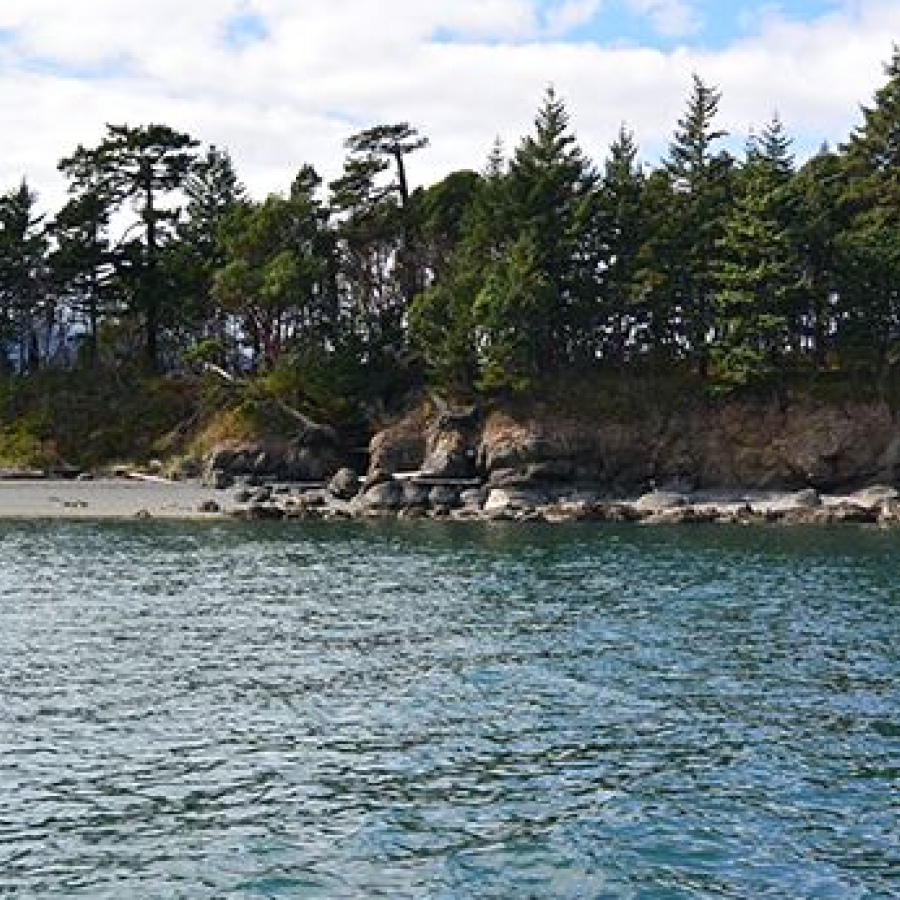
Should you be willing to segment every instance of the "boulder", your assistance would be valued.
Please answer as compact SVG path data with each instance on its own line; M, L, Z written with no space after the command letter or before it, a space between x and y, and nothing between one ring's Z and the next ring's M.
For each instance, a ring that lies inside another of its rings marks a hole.
M893 487L885 485L873 485L857 492L850 496L849 501L850 502L863 507L872 508L880 507L885 503L900 499L900 491Z
M251 502L257 504L261 504L269 502L273 496L273 491L271 487L263 487L256 490L252 495L250 499Z
M546 504L549 500L545 492L534 489L520 489L494 488L489 491L484 507L485 512L491 514L505 511L510 512L536 509Z
M819 493L814 489L807 489L796 493L785 499L785 503L789 506L797 508L815 508L822 505L822 499Z
M432 488L429 494L429 504L432 509L437 510L449 510L457 508L460 504L459 490L451 486L438 485Z
M402 484L395 480L390 480L378 484L368 489L356 499L363 511L396 511L404 506L404 490Z
M245 517L251 520L261 521L268 520L282 520L285 516L285 510L275 504L252 503L247 509L242 512Z
M459 496L460 502L464 509L477 510L482 509L486 500L487 492L484 488L477 488L475 489L468 489L461 492Z
M354 470L347 468L342 468L334 475L329 483L328 488L329 493L335 498L348 501L352 499L359 493L361 486L361 481L358 475Z
M405 507L412 509L425 509L429 504L431 490L429 486L410 480L403 483L403 503Z
M642 513L653 514L686 506L688 501L684 494L666 491L654 490L641 496L634 504L635 508Z

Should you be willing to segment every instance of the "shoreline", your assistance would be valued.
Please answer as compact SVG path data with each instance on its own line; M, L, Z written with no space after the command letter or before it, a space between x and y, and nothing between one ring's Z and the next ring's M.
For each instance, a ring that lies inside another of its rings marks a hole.
M824 495L813 491L701 491L690 493L655 491L636 497L611 497L587 490L559 486L554 489L504 488L455 491L451 488L396 480L380 481L351 496L336 496L332 487L285 483L240 484L219 489L196 481L136 480L113 477L88 480L20 479L0 480L0 521L122 521L145 520L176 521L282 521L425 520L496 523L549 524L604 522L656 525L712 524L748 525L753 524L811 525L855 524L900 527L900 497L895 489L876 485L854 493Z

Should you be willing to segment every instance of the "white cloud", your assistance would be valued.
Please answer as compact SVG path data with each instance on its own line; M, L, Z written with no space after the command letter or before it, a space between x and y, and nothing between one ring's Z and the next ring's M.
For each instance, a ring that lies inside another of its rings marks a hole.
M587 25L596 17L603 4L603 0L568 0L550 8L546 15L545 24L545 32L550 36L564 36L572 31Z
M661 36L676 38L686 37L696 32L700 25L699 16L690 0L628 0L628 5L636 12L649 18L655 29Z
M13 185L24 173L54 206L65 188L55 170L56 161L79 143L91 144L101 137L106 122L165 122L232 151L242 175L256 194L286 188L299 165L311 160L327 178L338 174L346 135L375 122L410 120L431 138L431 147L411 162L413 178L428 182L457 167L480 167L496 134L511 148L529 127L546 84L553 83L569 103L582 144L589 153L600 158L623 120L630 124L649 157L664 151L695 72L723 89L722 122L738 136L768 119L775 108L809 146L843 139L858 118L858 103L867 101L883 77L881 64L891 53L890 35L900 35L900 5L892 0L858 0L808 24L769 16L755 34L717 50L696 49L685 43L670 52L646 47L606 47L586 42L567 43L560 37L585 24L602 6L585 0L538 4L537 0L419 0L415 5L382 0L150 0L138 5L111 0L1 0L0 27L16 29L16 43L0 43L0 187ZM265 20L268 35L235 53L225 43L226 24L236 15L250 12ZM101 67L106 78L80 78L77 71Z

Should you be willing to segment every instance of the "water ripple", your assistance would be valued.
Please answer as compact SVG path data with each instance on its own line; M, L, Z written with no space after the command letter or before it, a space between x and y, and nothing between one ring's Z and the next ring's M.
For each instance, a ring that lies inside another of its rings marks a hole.
M68 523L0 526L0 896L118 898L661 898L889 898L900 894L900 558L896 536L860 531L561 529L362 525L279 528L212 525Z

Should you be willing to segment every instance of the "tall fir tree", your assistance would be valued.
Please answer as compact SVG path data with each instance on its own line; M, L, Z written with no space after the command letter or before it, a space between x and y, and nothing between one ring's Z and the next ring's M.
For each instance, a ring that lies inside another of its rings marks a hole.
M665 166L674 191L668 246L664 251L672 256L670 292L673 315L680 321L682 338L700 376L705 379L709 366L709 345L712 335L717 244L721 237L730 199L733 161L730 155L717 149L718 143L727 133L715 125L721 99L719 90L708 85L695 75L686 112L679 121Z
M531 245L535 265L546 285L550 305L542 319L531 322L539 365L552 368L562 366L585 354L585 337L593 317L597 291L594 266L578 252L581 246L599 224L599 208L595 188L599 178L579 146L571 129L569 113L562 99L550 87L535 118L533 133L525 138L515 151L508 176L510 204L515 234L524 236ZM546 304L537 304L534 312L546 309Z
M842 150L846 176L842 200L847 223L839 239L841 257L839 293L842 310L842 341L846 353L871 366L879 377L886 377L900 362L900 47L895 46L891 61L885 67L886 83L876 92L873 105L863 108L863 121Z
M719 259L716 271L715 314L715 340L711 348L717 383L729 386L750 384L781 370L784 355L788 351L803 279L801 259L793 228L792 198L789 189L793 168L790 142L777 115L759 137L751 141L734 201L718 243Z
M12 350L20 370L33 371L39 367L53 331L56 310L47 288L46 265L47 239L42 216L37 213L37 196L24 179L18 187L0 196L0 341L6 343L6 350Z

